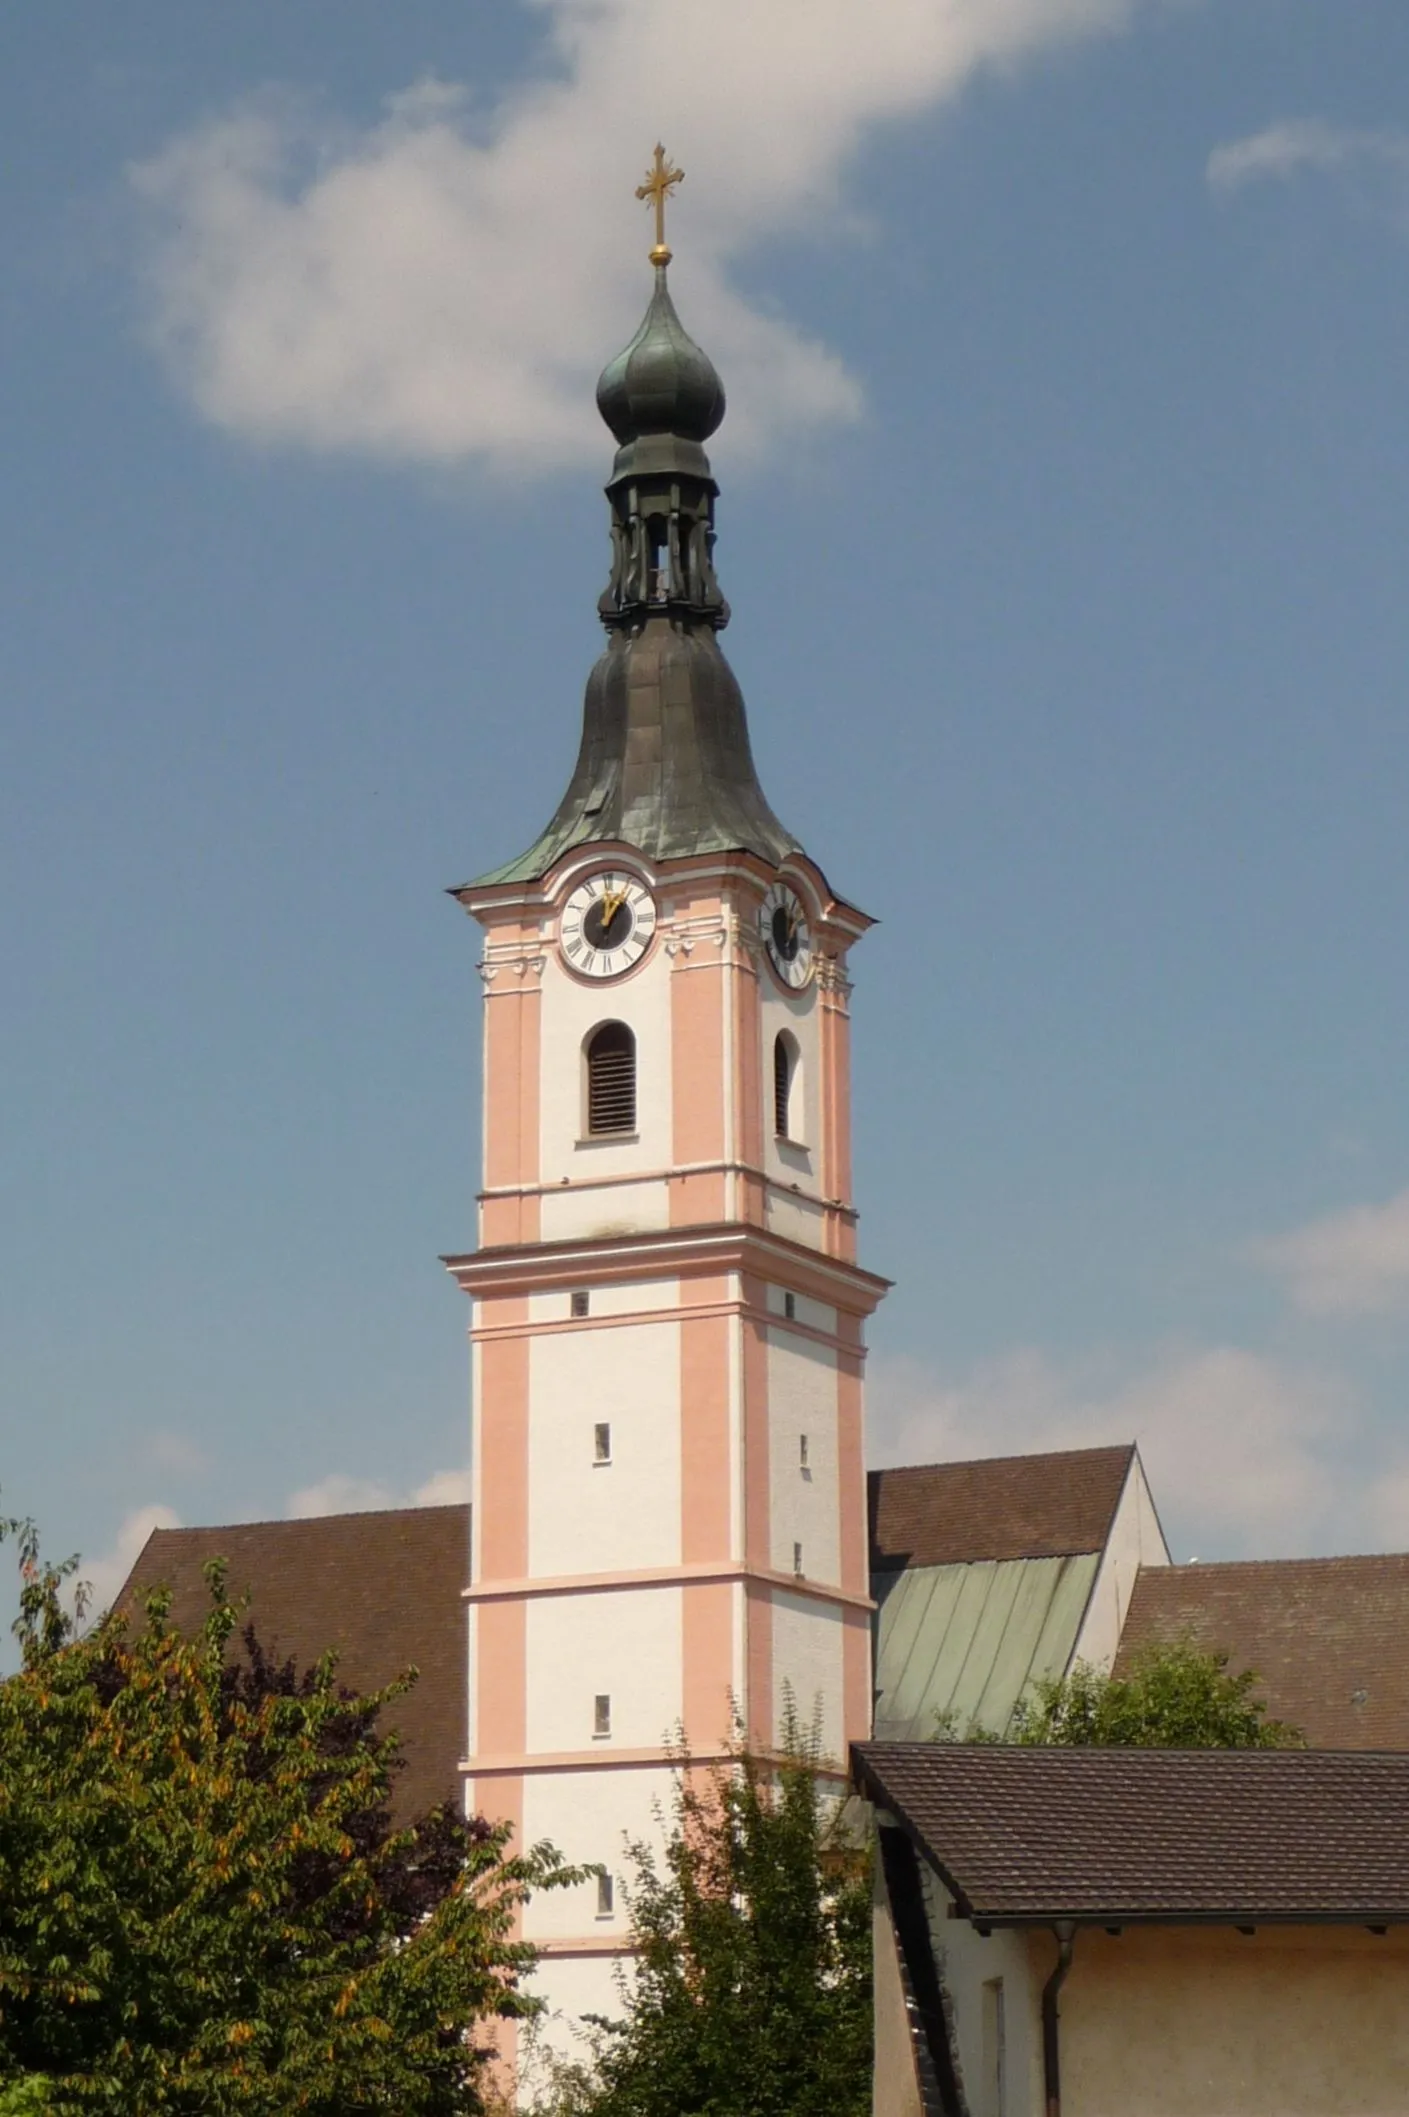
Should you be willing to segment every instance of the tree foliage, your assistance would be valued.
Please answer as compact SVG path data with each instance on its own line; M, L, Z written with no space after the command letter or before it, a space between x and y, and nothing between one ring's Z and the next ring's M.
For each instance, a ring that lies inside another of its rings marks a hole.
M784 1755L764 1763L738 1749L730 1765L705 1771L681 1758L663 1852L637 1841L627 1848L634 1877L628 1887L637 1965L619 1978L623 2017L598 2027L594 2066L559 2078L552 2107L564 2117L802 2117L861 2117L871 2109L871 1910L869 1853L841 1831L835 1796L822 1779L816 1731L804 1736L790 1715Z
M1259 1678L1252 1669L1230 1674L1228 1653L1203 1649L1192 1638L1182 1637L1144 1647L1133 1659L1128 1674L1116 1677L1079 1662L1066 1676L1038 1682L1016 1709L1009 1739L1025 1745L1190 1748L1282 1748L1303 1746L1301 1731L1269 1715L1265 1701L1257 1695Z
M380 1711L406 1684L358 1697L338 1686L331 1656L302 1674L270 1663L249 1631L243 1657L226 1652L240 1618L213 1566L210 1611L195 1637L174 1632L163 1596L152 1597L140 1626L110 1619L83 1637L67 1614L61 1592L74 1566L45 1563L30 1524L4 1523L20 1541L22 1670L0 1685L0 2090L3 2110L171 2112L183 2117L348 2117L373 2110L410 2117L459 2117L482 2110L487 2024L532 2012L517 1985L534 1952L512 1938L515 1909L531 1891L576 1878L547 1847L509 1858L505 1832L444 1807L405 1827L394 1827L389 1802L398 1761L395 1738L379 1731Z

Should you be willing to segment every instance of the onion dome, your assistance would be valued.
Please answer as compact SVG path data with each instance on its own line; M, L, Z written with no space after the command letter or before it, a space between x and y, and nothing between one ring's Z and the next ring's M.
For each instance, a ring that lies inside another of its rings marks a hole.
M655 286L645 317L629 345L605 368L597 385L596 400L600 414L623 449L645 436L668 435L702 445L718 428L725 414L725 394L721 380L708 356L689 336L680 321L668 288L666 264L655 265Z

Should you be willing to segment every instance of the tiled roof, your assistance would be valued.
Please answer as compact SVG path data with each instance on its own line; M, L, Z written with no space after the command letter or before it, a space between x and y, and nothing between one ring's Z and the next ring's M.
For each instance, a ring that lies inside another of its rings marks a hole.
M1409 1922L1409 1755L1356 1752L1017 1748L914 1743L857 1745L852 1752L862 1790L907 1826L970 1917L980 1924L1073 1918L1097 1923L1212 1921Z
M1135 1454L1133 1444L1037 1455L1006 1457L873 1471L868 1480L872 1572L909 1566L1072 1556L1103 1548Z
M1123 1673L1135 1652L1150 1642L1188 1633L1204 1646L1227 1651L1233 1670L1255 1669L1271 1713L1299 1727L1313 1748L1409 1749L1409 1554L1344 1558L1195 1564L1141 1570L1127 1615L1116 1670Z
M466 1741L467 1647L462 1593L469 1571L469 1507L456 1505L152 1532L117 1600L129 1611L152 1588L162 1583L173 1589L172 1620L183 1631L198 1627L209 1606L201 1567L214 1556L228 1560L230 1593L251 1592L250 1616L264 1650L280 1662L291 1657L302 1670L332 1646L339 1653L339 1679L357 1692L379 1688L414 1664L420 1671L418 1683L384 1717L402 1736L406 1767L397 1777L395 1807L405 1817L459 1794L458 1764Z

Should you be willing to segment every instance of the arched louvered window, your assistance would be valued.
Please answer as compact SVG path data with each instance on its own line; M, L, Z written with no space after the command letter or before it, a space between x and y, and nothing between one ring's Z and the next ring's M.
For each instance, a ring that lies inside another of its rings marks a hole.
M775 1038L773 1058L774 1115L775 1133L781 1138L796 1141L800 1139L802 1126L800 1068L800 1051L796 1040L788 1031L782 1031Z
M631 1133L636 1129L636 1040L631 1030L621 1021L604 1023L592 1033L585 1047L587 1132L591 1135Z

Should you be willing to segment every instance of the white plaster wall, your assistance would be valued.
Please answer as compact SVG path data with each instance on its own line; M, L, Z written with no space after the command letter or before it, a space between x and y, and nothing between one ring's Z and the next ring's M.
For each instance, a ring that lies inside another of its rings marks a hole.
M679 1563L681 1546L680 1396L681 1357L678 1321L636 1321L602 1329L554 1333L531 1340L529 1434L529 1566L533 1576L551 1576L635 1569ZM594 1464L594 1424L611 1423L613 1460L609 1467Z
M1138 1454L1133 1458L1071 1658L1105 1670L1112 1667L1139 1567L1169 1564L1169 1555Z
M650 1748L669 1740L682 1718L682 1594L676 1586L534 1597L526 1605L526 1735L530 1753ZM611 1737L598 1739L593 1734L594 1697L601 1692L611 1696Z
M775 1570L792 1572L795 1541L803 1544L803 1575L836 1586L840 1581L838 1438L838 1375L836 1355L828 1348L784 1330L770 1331L768 1351L768 1395L770 1463L770 1552ZM800 1436L808 1436L808 1471L800 1470Z
M617 981L583 982L569 975L551 953L543 971L541 1018L540 1172L543 1183L592 1181L637 1170L665 1168L670 1165L672 1130L669 960L658 939L638 970ZM589 1032L606 1020L624 1021L637 1039L637 1138L614 1144L600 1140L578 1147L584 1133L582 1045Z
M837 1327L837 1311L833 1307L796 1292L794 1296L796 1320L811 1328L835 1334ZM769 1312L782 1317L785 1313L785 1290L780 1284L767 1286L767 1305Z
M783 993L765 964L759 971L760 992L761 1074L765 1098L765 1169L779 1182L801 1181L805 1190L816 1189L820 1136L820 1040L817 986L813 981L799 994ZM797 1039L802 1065L802 1132L797 1144L808 1150L803 1155L779 1149L773 1127L773 1056L776 1036L786 1028Z
M519 2044L519 2092L521 2105L532 2106L535 2095L549 2090L548 2068L535 2063L537 2052L582 2063L589 2059L591 2046L580 2030L581 2017L590 2014L616 2020L623 2013L614 1970L618 1956L544 1956L532 1977L524 1981L524 1990L547 2001L549 2012Z
M524 1928L527 1939L578 1939L590 1935L629 1938L630 1920L622 1881L633 1873L624 1851L627 1840L640 1840L659 1848L663 1836L657 1810L669 1817L673 1784L671 1769L666 1766L529 1774L524 1785L524 1836L526 1844L548 1839L573 1863L601 1862L616 1880L616 1905L611 1920L596 1917L596 1879L571 1888L540 1893L525 1908Z
M591 1317L635 1315L677 1310L679 1303L679 1282L672 1279L655 1279L604 1285L595 1283L589 1273L565 1280L562 1288L528 1295L529 1322L533 1324L571 1321L571 1292L582 1287L589 1291Z
M1042 1976L1033 1975L1032 1943L1025 1933L999 1929L984 1938L965 1920L949 1918L950 1896L932 1870L921 1861L921 1879L931 1938L940 1977L952 2010L951 2024L961 2082L971 2117L1039 2117L1043 2102L1040 2002ZM1003 1980L1007 2107L1001 2114L995 2107L989 2080L985 2078L983 2019L985 1983ZM1044 1935L1049 1953L1055 1945Z
M596 1167L586 1165L586 1155L602 1152L596 1145L584 1150L584 1164L574 1184L545 1192L541 1197L540 1235L543 1242L601 1238L667 1228L670 1223L670 1186L664 1178L646 1182L595 1184ZM611 1148L611 1154L621 1154L635 1149Z
M765 1219L768 1230L785 1238L815 1249L824 1248L825 1211L822 1205L804 1194L778 1190L770 1184L767 1193ZM803 1182L797 1177L788 1177L787 1182Z
M1398 2117L1409 2105L1409 1939L1400 1928L1379 1937L1363 1929L1263 1927L1246 1936L1230 1929L1126 1928L1119 1937L1085 1929L1077 1937L1072 1971L1061 1996L1063 2102L1074 2117L1346 2117Z
M775 1735L782 1737L787 1690L789 1686L803 1731L811 1727L814 1713L820 1701L820 1733L823 1756L834 1759L844 1758L843 1711L843 1627L839 1607L776 1591L772 1602Z

